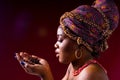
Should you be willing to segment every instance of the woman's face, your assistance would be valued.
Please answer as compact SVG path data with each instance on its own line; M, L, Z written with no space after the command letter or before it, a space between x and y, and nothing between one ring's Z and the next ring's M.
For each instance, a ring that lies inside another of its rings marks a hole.
M62 63L68 64L69 63L75 60L75 55L74 54L76 49L77 43L76 42L65 35L61 27L59 27L57 31L57 42L55 44L55 49L56 47L55 53L57 53L56 56L57 57L59 58L59 62Z

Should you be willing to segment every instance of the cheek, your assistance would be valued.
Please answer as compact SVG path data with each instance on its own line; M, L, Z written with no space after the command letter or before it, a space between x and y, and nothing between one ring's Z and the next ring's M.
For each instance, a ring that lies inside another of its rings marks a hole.
M72 45L66 45L68 46L64 46L61 48L63 52L67 55L67 54L71 54L74 53L74 49L73 49Z
M61 53L62 54L60 54L62 59L66 60L66 62L69 62L73 60L74 59L75 45L73 43L69 42L63 42L63 44L61 44L61 50L60 48Z
M74 44L76 43L70 40L65 40L61 46L61 49L67 54L74 53L76 45Z

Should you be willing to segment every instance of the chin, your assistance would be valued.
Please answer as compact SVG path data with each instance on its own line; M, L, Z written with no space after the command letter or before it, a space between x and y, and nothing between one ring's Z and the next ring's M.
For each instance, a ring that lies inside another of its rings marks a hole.
M68 64L71 63L67 61L62 59L59 59L59 62L63 64Z

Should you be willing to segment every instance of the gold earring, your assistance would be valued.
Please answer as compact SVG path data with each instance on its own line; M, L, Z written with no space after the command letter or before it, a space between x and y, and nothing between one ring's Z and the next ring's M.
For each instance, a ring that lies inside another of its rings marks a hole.
M75 52L75 55L76 59L80 59L82 56L82 52L80 50L80 56L78 52L79 50L78 48Z

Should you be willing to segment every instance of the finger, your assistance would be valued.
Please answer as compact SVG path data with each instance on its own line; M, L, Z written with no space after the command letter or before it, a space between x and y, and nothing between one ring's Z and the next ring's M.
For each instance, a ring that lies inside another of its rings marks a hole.
M26 62L23 68L24 68L25 72L29 73L27 74L39 75L43 75L45 70L44 66L39 64L35 64L33 65Z
M32 55L30 56L34 58L40 58L38 56Z
M26 56L25 57L24 52L18 52L20 53L16 53L16 57L19 62L26 61L27 62L28 58L27 60L28 56Z
M27 64L28 63L24 61L20 61L20 64L22 68L26 71L26 68L25 68Z
M29 55L25 53L26 54L21 54L21 56L22 56L24 61L29 63L30 64L39 64L39 60L37 56Z
M33 66L34 65L28 64L25 65L26 72L33 73L31 72L35 72Z
M16 53L16 58L22 67L23 68L24 68L25 62L24 63L22 56L21 58L20 53Z
M26 63L24 67L25 71L30 74L37 74L38 72L38 66L39 66L39 70L40 69L40 65L32 65L33 64Z
M40 61L42 58L38 57L39 56L32 55L31 57L31 61L36 64L41 64Z
M41 59L39 62L40 64L48 66L48 63L45 59Z
M28 57L23 57L23 60L26 62L30 62L30 58Z
M27 62L22 62L20 63L22 67L25 71L25 72L29 73L28 64Z
M19 53L16 53L16 58L19 62L23 60Z
M25 52L20 52L20 56L23 57L30 57L32 56L27 53Z
M31 55L32 58L36 58L40 60L43 59L39 57L34 55Z
M30 71L30 67L29 66L30 64L24 61L20 61L20 64L25 71L25 72L29 73Z
M20 52L20 56L22 57L23 61L31 63L30 62L31 55L27 54L29 53L24 52Z
M42 58L38 57L39 56L32 55L32 58L37 59L38 59L37 62L38 60L40 64L45 64L47 61Z

